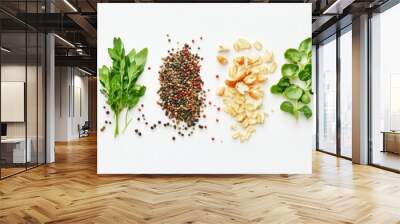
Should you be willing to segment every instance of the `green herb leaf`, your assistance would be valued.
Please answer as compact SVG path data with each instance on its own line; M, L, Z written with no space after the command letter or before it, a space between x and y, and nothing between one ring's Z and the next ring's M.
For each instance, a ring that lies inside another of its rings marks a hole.
M140 51L140 52L136 54L135 59L136 65L139 67L143 66L144 67L146 63L148 52L148 50L149 49L145 48Z
M127 56L129 57L129 62L131 63L135 60L136 50L134 49L132 49L128 54Z
M294 63L296 63L300 61L301 57L301 56L300 52L296 49L291 48L291 49L286 50L286 52L284 54L285 59L286 59L291 62Z
M292 78L296 77L297 74L299 70L299 66L295 64L284 64L281 69L282 75L283 76L288 78Z
M120 60L120 58L118 54L119 53L116 53L114 49L110 48L108 50L109 55L112 60L116 61Z
M304 66L304 70L310 73L312 73L312 67L311 63L309 63Z
M283 102L280 107L282 111L289 112L297 119L302 112L306 118L312 117L312 110L307 106L311 101L311 95L313 94L312 87L312 38L307 38L300 43L298 49L289 48L285 51L284 56L288 63L283 65L281 68L281 74L282 76L278 83L271 87L271 92L275 94L280 94L289 100ZM299 83L300 81L304 83L304 89L293 83Z
M299 109L300 113L301 111L307 119L311 117L312 117L312 111L308 105L305 105Z
M312 38L308 38L304 40L300 43L299 47L299 51L303 52L307 54L312 51Z
M298 75L299 79L302 81L306 81L311 80L311 73L307 71L304 69L305 70L301 70Z
M311 102L311 98L309 93L308 92L304 92L304 93L301 97L300 101L305 104L309 104Z
M294 112L294 106L292 102L288 101L284 101L280 106L280 109L285 112L287 112L293 114Z
M303 90L297 86L293 85L285 89L284 93L283 93L286 97L287 98L291 100L299 100L303 94Z
M281 88L285 89L291 85L290 80L290 79L286 77L283 77L279 80L278 85L278 86L283 87Z
M114 45L112 49L110 47L108 50L109 55L113 62L110 68L104 65L99 70L99 77L101 85L100 92L106 97L106 101L115 115L115 129L114 136L117 137L119 133L119 121L120 113L124 110L126 110L125 125L124 131L130 123L131 119L128 119L128 113L132 108L136 106L140 99L145 93L146 87L141 85L137 85L136 82L138 78L142 73L147 60L148 51L146 47L137 54L135 49L131 50L128 55L125 55L125 50L121 38L114 38L113 43Z
M276 94L280 94L284 92L284 88L280 87L282 86L277 85L273 85L271 88L271 93Z

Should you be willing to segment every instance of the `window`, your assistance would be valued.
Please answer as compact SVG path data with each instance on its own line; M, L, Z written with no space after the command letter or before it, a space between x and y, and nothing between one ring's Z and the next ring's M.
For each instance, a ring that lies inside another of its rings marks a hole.
M370 159L373 164L391 169L400 170L400 100L400 69L398 59L400 34L396 28L400 19L400 5L397 5L380 14L376 14L371 18L372 40L371 58L372 62L371 81L371 93L370 102L371 106L370 117L371 124L370 127L372 146L370 154Z
M332 153L336 153L336 93L337 95L336 86L336 37L334 36L319 46L318 51L318 113L318 149L324 151Z
M340 145L340 154L345 157L352 158L352 37L351 26L342 31L340 38Z

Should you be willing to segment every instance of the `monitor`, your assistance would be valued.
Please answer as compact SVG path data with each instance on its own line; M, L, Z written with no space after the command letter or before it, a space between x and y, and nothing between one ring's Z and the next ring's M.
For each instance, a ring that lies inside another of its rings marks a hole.
M1 134L2 138L3 136L7 136L7 124L5 123L1 123Z

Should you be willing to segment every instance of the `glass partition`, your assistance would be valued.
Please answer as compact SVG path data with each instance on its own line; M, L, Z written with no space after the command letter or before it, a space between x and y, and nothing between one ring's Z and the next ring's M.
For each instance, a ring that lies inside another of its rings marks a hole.
M1 141L0 148L0 179L4 178L37 166L45 162L45 69L46 54L45 49L46 40L44 34L32 27L5 14L0 12L0 83L1 81L0 90L1 95L0 100ZM14 8L19 13L29 12L30 13L39 13L43 12L44 1L19 1L17 5L15 2L5 2L1 1L0 7Z
M2 49L1 64L1 107L0 105L1 115L2 136L1 143L1 156L2 166L1 174L3 178L25 170L26 168L26 162L31 162L31 151L26 150L27 146L26 135L27 131L26 120L25 102L26 96L26 82L27 68L26 63L27 59L26 36L26 32L17 32L13 33L1 33L1 45Z
M341 143L340 150L341 155L348 158L352 158L352 34L351 25L342 32L340 39L340 145Z
M318 150L336 154L336 93L337 95L336 86L336 79L337 75L336 66L336 36L333 36L323 43L319 45L318 52L318 122Z
M371 20L372 38L372 51L371 92L370 105L371 103L370 119L371 123L370 130L372 145L371 143L370 159L372 164L395 170L400 171L400 69L398 59L398 52L400 52L400 46L399 44L400 34L396 28L400 19L400 5L397 5L384 12L373 16Z

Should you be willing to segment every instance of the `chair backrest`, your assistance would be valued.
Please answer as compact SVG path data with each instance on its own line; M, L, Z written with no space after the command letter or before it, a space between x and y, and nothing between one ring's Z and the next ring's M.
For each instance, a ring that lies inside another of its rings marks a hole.
M84 126L83 124L82 128L89 129L90 127L90 125L89 121L85 121Z

